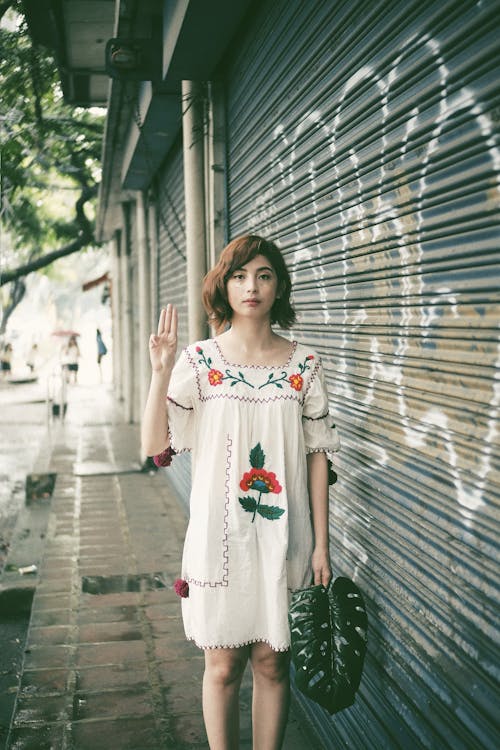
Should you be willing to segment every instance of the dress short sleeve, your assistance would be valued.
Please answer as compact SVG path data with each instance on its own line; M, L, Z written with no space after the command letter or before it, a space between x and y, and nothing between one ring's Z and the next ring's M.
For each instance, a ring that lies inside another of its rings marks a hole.
M181 354L173 369L168 390L167 399L168 431L171 448L177 453L192 450L194 439L195 392L196 393L195 371L187 356L186 349Z
M305 397L303 406L302 419L305 444L307 453L320 452L337 452L340 448L340 442L333 418L329 415L328 395L324 377L323 367L319 359L318 364L310 382Z

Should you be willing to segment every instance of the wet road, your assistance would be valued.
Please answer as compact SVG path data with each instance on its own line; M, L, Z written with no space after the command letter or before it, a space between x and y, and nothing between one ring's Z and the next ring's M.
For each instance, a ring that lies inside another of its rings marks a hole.
M14 525L25 500L25 483L27 474L31 473L41 452L50 440L51 429L47 419L47 409L45 399L45 387L43 383L13 385L1 381L0 386L0 564L1 571Z

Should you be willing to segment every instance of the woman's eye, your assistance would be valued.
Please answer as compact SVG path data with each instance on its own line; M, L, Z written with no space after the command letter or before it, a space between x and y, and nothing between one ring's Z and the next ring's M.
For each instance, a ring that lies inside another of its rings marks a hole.
M261 274L260 277L263 280L269 280L271 278L270 274Z

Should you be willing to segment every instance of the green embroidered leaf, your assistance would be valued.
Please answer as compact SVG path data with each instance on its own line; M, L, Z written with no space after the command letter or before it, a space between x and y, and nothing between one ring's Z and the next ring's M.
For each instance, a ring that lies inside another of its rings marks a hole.
M257 508L257 512L263 517L270 520L275 520L281 517L281 516L286 510L277 506L270 506L261 504Z
M264 465L265 461L265 455L261 447L260 443L256 443L258 444L250 451L250 464L253 468L262 469Z
M239 498L239 501L244 510L248 512L254 512L256 508L257 502L255 499L249 496L245 496L247 497Z
M231 387L236 385L238 381L235 380L231 382L230 385Z

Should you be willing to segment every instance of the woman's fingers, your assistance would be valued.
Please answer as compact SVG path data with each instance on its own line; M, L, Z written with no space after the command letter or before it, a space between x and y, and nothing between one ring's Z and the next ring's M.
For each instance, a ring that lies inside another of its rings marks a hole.
M158 325L157 336L161 336L165 329L165 320L167 312L165 308L162 308L160 314Z
M174 335L172 336L177 337L177 329L178 323L177 310L173 305L169 303L166 308L162 308L160 315L157 334L160 338L164 333L168 336Z
M171 306L171 310L170 325L169 331L176 340L177 336L178 319L177 310L175 306Z

